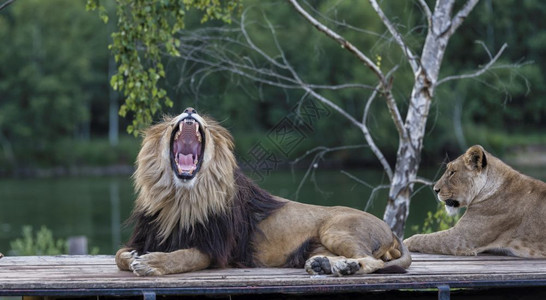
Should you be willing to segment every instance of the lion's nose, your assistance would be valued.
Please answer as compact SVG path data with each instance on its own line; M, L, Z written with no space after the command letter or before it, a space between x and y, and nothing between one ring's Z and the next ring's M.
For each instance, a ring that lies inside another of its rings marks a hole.
M440 191L440 189L436 188L434 188L434 191L437 195Z
M197 113L195 109L191 107L189 107L185 109L184 112L184 113L191 114L189 115L194 114L196 114Z

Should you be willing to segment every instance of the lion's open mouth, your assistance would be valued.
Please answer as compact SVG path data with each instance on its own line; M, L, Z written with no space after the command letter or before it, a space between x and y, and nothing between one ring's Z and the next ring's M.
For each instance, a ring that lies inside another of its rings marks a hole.
M171 163L173 170L178 177L185 180L192 179L199 170L202 162L204 147L204 135L200 123L190 115L180 121L173 130L171 138Z
M460 205L459 201L451 199L447 199L446 201L445 199L445 205L447 206L456 208L460 206Z

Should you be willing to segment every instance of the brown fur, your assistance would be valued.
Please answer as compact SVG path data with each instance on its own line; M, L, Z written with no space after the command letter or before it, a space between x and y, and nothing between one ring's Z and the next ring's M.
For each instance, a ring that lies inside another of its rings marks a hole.
M258 187L239 170L234 157L232 137L227 130L211 119L194 114L203 128L204 142L204 153L201 167L193 179L186 182L176 177L169 163L170 139L174 127L186 114L173 118L168 118L147 130L137 160L137 168L134 175L135 184L138 195L131 220L135 227L132 237L125 247L116 253L116 263L121 270L130 270L139 275L158 275L193 271L211 267L237 266L242 267L305 267L310 274L325 274L346 275L356 273L369 273L381 269L393 269L399 272L410 266L411 258L407 250L385 223L374 216L358 210L344 207L325 207L303 204L273 196Z
M430 253L458 255L473 255L487 251L529 258L546 258L546 230L546 183L519 173L486 151L480 146L472 146L464 154L447 165L446 171L434 187L440 201L467 208L466 212L454 227L444 231L430 234L417 234L403 241L411 251ZM446 207L451 213L455 213L458 207Z

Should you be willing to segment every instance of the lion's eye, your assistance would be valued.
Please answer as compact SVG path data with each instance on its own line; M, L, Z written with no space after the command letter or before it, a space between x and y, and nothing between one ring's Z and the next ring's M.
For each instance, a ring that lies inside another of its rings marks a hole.
M452 170L450 171L449 172L449 176L450 176L454 175L456 171Z

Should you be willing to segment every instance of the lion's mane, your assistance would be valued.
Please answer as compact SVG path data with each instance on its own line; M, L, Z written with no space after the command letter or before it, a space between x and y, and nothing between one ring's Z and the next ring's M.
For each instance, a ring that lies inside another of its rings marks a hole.
M191 183L183 183L173 175L169 159L169 141L174 124L172 118L166 117L164 121L151 127L145 131L141 149L137 157L136 170L133 176L138 197L129 222L134 225L134 232L127 245L141 253L160 251L165 252L194 247L211 257L212 266L221 267L230 266L255 266L252 256L253 249L248 246L253 233L257 231L257 224L277 209L282 207L283 203L274 199L271 195L257 186L240 171L233 153L233 139L229 132L212 119L204 118L205 153L202 168Z

